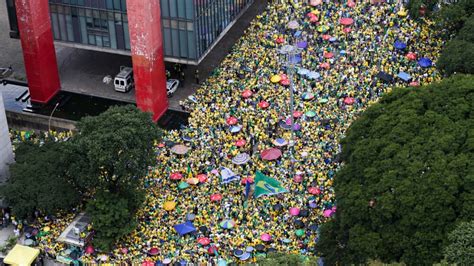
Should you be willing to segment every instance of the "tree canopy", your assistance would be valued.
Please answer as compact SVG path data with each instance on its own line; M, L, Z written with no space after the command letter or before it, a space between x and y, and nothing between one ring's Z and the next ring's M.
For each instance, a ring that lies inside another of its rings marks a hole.
M31 216L35 210L39 210L44 214L49 215L54 214L59 211L68 209L76 206L80 200L80 196L73 184L66 178L67 166L64 155L64 143L47 142L43 145L29 143L23 143L16 149L15 156L16 162L10 166L11 176L5 186L1 188L2 195L4 196L8 205L11 206L15 215L20 218L25 218Z
M342 142L342 158L344 165L336 175L334 184L337 204L337 213L334 220L322 226L319 247L321 253L330 264L338 262L343 264L366 263L368 259L376 259L385 262L402 262L413 265L425 265L440 261L443 255L442 249L447 243L447 233L451 231L459 221L472 220L474 215L474 120L474 76L456 75L453 77L425 87L396 89L382 98L380 102L368 108L350 127L345 138Z
M455 263L459 265L474 265L474 220L467 222L463 222L458 225L453 231L449 233L448 238L449 244L444 251L445 257L448 263Z

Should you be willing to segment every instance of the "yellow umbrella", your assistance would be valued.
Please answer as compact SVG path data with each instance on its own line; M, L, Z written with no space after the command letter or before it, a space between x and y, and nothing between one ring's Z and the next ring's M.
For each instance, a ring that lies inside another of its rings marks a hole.
M407 13L404 9L401 9L397 14L399 15L397 16L404 17L408 14Z
M43 228L44 233L45 232L49 232L51 230L49 226L47 226Z
M271 82L273 83L277 83L281 81L281 76L277 75L273 75L271 78Z
M176 202L172 201L167 201L163 204L163 208L167 211L170 211L174 209L176 206L177 205Z

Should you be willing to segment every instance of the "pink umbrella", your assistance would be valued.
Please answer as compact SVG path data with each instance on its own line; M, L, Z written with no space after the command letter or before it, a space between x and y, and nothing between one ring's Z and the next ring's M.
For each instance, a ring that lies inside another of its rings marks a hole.
M276 148L269 148L271 149L267 149L261 152L261 156L262 160L266 160L270 161L271 160L275 160L281 157L282 153L281 150L280 150Z
M314 17L316 17L316 14L312 13L313 12L309 12L309 14L308 12L306 16L309 18Z
M318 17L316 16L312 16L314 17L310 17L310 21L311 23L315 23L318 22Z
M288 79L288 76L285 74L281 74L280 76L282 80L287 79Z
M329 69L330 67L329 63L325 62L321 64L320 63L320 67L325 69Z
M312 6L316 6L321 4L322 2L322 0L310 0L310 5Z
M331 209L328 209L324 211L323 214L324 217L328 217L327 218L332 216L333 212Z
M230 116L231 117L227 118L226 123L229 125L233 125L237 124L238 120L237 118Z
M142 262L142 266L154 266L155 264L155 263L151 261L146 260Z
M245 146L246 142L246 140L244 139L240 139L235 142L235 146L240 147Z
M90 245L86 247L85 253L89 254L93 254L94 252L95 251L93 246Z
M171 174L170 177L171 180L178 180L182 179L183 176L182 175L180 172L175 172Z
M287 79L282 79L280 82L280 84L286 86L290 85L290 81Z
M353 0L348 0L347 3L348 6L352 8L355 7L356 4L355 3Z
M294 216L298 216L300 212L300 209L296 207L293 207L289 209L290 215Z
M294 111L293 113L293 117L296 118L298 118L302 116L304 114L300 111Z
M248 98L252 96L253 94L254 93L250 90L244 90L242 93L242 97L244 98Z
M281 37L279 37L275 40L277 44L281 44L285 42L285 39Z
M149 255L153 256L158 255L159 251L159 249L155 247L152 247L148 252Z
M353 30L349 27L347 27L343 29L343 32L345 33L349 33Z
M354 102L355 101L353 97L347 97L344 99L344 103L347 105L352 105Z
M319 195L321 192L319 188L315 187L309 187L308 190L309 193L313 195Z
M322 35L323 40L327 40L326 41L330 39L331 37L331 36L327 34L323 34L325 35Z
M263 109L264 109L268 108L270 104L266 101L262 101L258 103L258 106Z
M197 239L197 242L201 245L206 246L210 244L210 239L206 237L201 237Z
M126 248L121 248L120 251L122 254L127 254L128 253L128 249Z
M267 233L265 233L261 235L261 240L267 242L271 241L272 237Z
M349 26L350 25L354 23L352 22L354 22L352 18L341 18L339 21L339 23L345 26Z
M243 185L249 183L251 184L255 182L254 181L253 177L249 176L249 177L244 178L241 180L241 184Z
M296 183L299 183L303 181L303 177L300 175L296 175L293 177L293 181Z
M409 83L409 86L416 87L417 87L421 84L417 83L419 82L413 81Z
M407 59L411 61L416 60L417 56L415 53L411 52L409 52L406 56Z
M216 202L222 200L222 195L217 193L214 193L216 194L213 194L210 196L210 200L214 202Z
M333 57L335 55L331 52L327 52L327 54L325 51L324 56L325 58L329 59Z
M197 177L200 183L203 183L207 181L208 179L207 175L205 174L200 174L198 175L197 176Z
M219 171L217 169L213 169L212 171L211 169L211 173L217 175L219 174Z

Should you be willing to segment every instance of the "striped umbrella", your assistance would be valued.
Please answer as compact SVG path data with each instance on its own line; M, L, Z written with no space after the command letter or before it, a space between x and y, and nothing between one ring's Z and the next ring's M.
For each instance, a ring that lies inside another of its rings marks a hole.
M235 227L236 224L234 220L230 219L229 220L225 220L220 223L220 226L225 229L230 229L234 227Z
M239 165L245 164L246 163L250 160L250 156L246 153L241 153L237 155L232 159L232 161L233 163Z

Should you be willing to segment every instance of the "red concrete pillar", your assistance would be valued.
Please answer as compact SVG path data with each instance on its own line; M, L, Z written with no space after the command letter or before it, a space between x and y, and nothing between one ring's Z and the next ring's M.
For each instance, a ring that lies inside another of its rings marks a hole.
M15 0L21 43L23 51L24 60L29 89L32 102L46 103L60 90L60 83L52 32L51 25L48 0Z
M156 0L127 0L127 12L128 16L132 58L134 74L136 94L136 101L139 108L144 111L153 113L153 120L158 120L168 108L168 102L166 90L166 80L162 41L160 1Z

